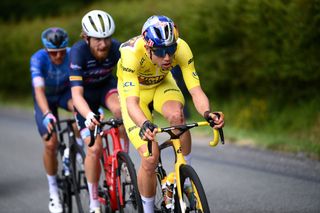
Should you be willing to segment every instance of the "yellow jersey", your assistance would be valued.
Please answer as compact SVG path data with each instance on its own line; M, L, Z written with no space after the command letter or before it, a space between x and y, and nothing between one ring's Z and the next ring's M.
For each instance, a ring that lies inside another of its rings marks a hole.
M135 96L139 97L140 90L153 88L159 85L165 78L168 74L171 75L170 71L174 66L179 65L182 71L183 77L187 87L189 90L194 87L200 85L199 78L195 70L193 55L190 48L186 42L180 38L177 41L177 49L173 57L172 66L169 70L164 70L158 65L153 63L147 53L145 46L145 42L143 36L137 36L120 45L121 58L118 62L117 72L118 82L118 87L122 87L126 97L131 96Z

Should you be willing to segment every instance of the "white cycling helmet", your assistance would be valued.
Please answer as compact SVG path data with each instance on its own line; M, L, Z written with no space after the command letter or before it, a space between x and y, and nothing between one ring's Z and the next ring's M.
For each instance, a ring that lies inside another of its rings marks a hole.
M89 12L82 18L82 29L85 34L90 37L101 38L105 38L110 36L114 33L115 29L115 24L111 16L107 13L103 11L99 10L93 10Z

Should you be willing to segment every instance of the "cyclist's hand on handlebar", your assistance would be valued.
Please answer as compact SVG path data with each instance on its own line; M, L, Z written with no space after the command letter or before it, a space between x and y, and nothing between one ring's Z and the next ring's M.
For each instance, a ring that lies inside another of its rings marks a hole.
M90 129L91 130L93 130L95 126L100 124L99 118L100 117L92 112L89 112L86 117L85 123L86 127Z
M47 113L43 115L43 120L42 122L43 124L47 129L50 134L52 132L54 128L53 123L56 123L56 119L54 115L49 111L48 113L47 111Z
M157 125L154 124L148 120L146 120L141 127L139 134L139 136L140 136L142 140L150 141L154 141L155 139L155 138L157 131Z
M213 112L207 111L204 113L204 117L210 124L210 126L216 129L222 128L224 125L224 114L221 112Z

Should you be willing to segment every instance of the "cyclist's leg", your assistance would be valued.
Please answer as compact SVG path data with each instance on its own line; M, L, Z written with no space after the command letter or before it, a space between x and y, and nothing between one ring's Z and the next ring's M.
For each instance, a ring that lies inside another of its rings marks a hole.
M88 184L88 188L90 196L90 209L92 209L96 208L100 206L100 204L98 200L98 183L100 175L101 170L100 163L101 149L102 151L101 137L98 135L94 144L92 147L87 147L90 142L90 132L88 128L86 128L84 123L85 119L79 114L81 113L76 113L76 118L77 122L80 127L80 130L81 136L84 141L85 142L87 151L86 152L86 156L84 164L85 169L85 173L87 180Z
M50 199L49 204L49 210L52 212L56 211L58 212L62 212L62 208L60 200L58 191L57 174L58 163L57 158L57 149L58 143L57 136L54 132L51 137L47 142L45 139L46 135L48 134L47 129L43 126L42 122L43 116L41 111L36 101L34 101L34 113L37 126L39 133L42 138L44 146L43 153L43 162L45 170L47 175L47 179L49 188L49 195ZM51 105L48 99L49 108L52 112L56 112L57 109Z
M178 125L186 123L183 111L184 99L183 95L179 88L171 75L168 75L158 87L155 93L154 100L154 106L155 110L161 114L169 121L170 125ZM190 155L191 149L191 136L189 131L184 133L184 134L180 136L182 148L182 152L184 156Z
M147 142L142 140L139 135L140 128L134 123L128 114L126 103L126 99L124 95L121 87L119 87L120 100L123 120L128 136L130 140L138 151L141 159L141 163L138 172L137 177L138 185L141 196L143 203L143 207L145 212L153 212L155 191L156 185L156 180L155 169L158 159L159 153L157 144L153 141L153 156L147 158L142 155L147 149ZM140 90L140 106L144 113L148 119L152 120L152 116L150 111L148 108L148 103L152 102L154 90L150 89L151 90ZM119 80L119 84L122 85L122 84Z
M155 94L155 101L154 106L156 111L160 113L169 121L170 125L178 125L183 124L186 122L183 111L184 97L173 78L171 76L167 76L163 83L158 88ZM191 160L192 156L191 151L191 139L190 130L181 135L180 137L182 152L187 164L191 166ZM186 191L190 191L191 184L189 179L186 179L184 186ZM188 196L192 196L192 194L188 192ZM158 98L159 95L162 98Z
M90 133L89 129L85 126L84 121L85 123L85 118L81 116L79 112L75 109L75 115L77 124L80 128L81 137L84 141L86 145L86 156L84 164L85 170L85 174L87 179L89 192L90 196L90 209L100 208L100 204L98 200L98 184L101 171L100 163L100 159L102 148L101 136L98 134L94 144L92 147L87 147L90 142ZM90 108L96 114L98 114L98 104L93 103L98 103L97 98L97 94L99 94L99 88L88 91L84 90L84 96Z

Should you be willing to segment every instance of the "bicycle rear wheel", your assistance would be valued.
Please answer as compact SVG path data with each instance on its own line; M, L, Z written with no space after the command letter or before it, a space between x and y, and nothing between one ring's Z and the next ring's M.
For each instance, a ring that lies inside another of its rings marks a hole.
M117 155L118 164L117 175L117 184L118 188L117 192L118 194L117 198L118 202L119 210L121 213L126 212L143 212L142 202L141 199L138 188L137 181L136 171L134 167L134 165L130 158L128 154L124 152L119 152Z
M200 213L204 212L206 213L210 212L209 206L207 200L204 189L198 176L194 169L189 165L182 165L180 168L180 174L181 188L183 191L183 201L185 202L186 206L186 212L195 212ZM186 181L186 179L189 179L191 183L191 187ZM177 199L176 202L180 202ZM183 209L182 207L181 205L181 209Z
M88 212L89 210L89 202L90 200L88 188L87 181L85 174L84 168L85 154L83 148L75 144L74 144L71 149L70 155L72 171L73 189L79 213Z

